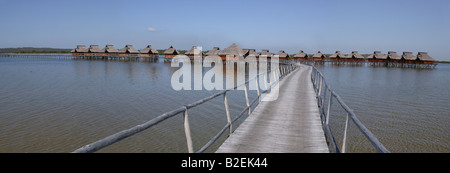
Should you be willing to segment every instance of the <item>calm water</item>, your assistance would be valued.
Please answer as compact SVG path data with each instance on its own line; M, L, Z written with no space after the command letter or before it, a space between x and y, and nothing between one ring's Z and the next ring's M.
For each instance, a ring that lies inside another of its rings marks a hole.
M158 62L154 63L140 62L57 60L20 59L0 58L0 152L70 152L85 145L120 131L140 124L164 113L209 96L218 91L176 91L172 89L170 80L173 72L179 68L171 68L170 63ZM183 123L183 117L180 113L178 116L163 122L139 134L107 147L98 152L187 152ZM191 132L193 136L194 149L198 150L220 131L227 122L222 96L213 100L195 108L189 110ZM232 91L227 94L232 117L238 115L245 105L244 91ZM223 141L226 135L211 148L206 152L214 152ZM250 91L249 99L254 99L257 91Z
M163 113L208 96L217 91L174 91L171 87L170 81L172 74L178 68L171 68L170 63L158 62L153 63L104 61L59 60L19 59L0 58L0 152L70 152L80 147L125 129L145 122ZM344 66L338 67L326 65L320 68L329 83L354 111L360 119L380 140L391 152L450 152L449 124L450 120L450 69L450 65L440 64L433 70L426 70L391 68L354 67ZM100 152L187 152L182 114L133 136L99 151ZM227 123L222 96L212 101L198 107L189 110L190 123L195 150L199 149ZM355 152L372 152L370 145L352 126L349 135L349 150ZM242 91L232 91L228 96L232 117L236 116L244 107L245 99ZM344 119L337 107L332 124L338 140ZM224 137L207 151L214 152L223 141ZM250 91L250 99L256 98L256 91Z
M440 64L434 69L419 69L397 68L371 67L366 65L360 66L342 66L331 65L319 66L319 70L323 73L327 81L366 126L370 130L371 130L384 146L392 152L450 152L450 64ZM370 144L353 124L349 133L349 151L354 152L369 152L373 151ZM332 108L336 111L334 117L329 118L333 121L332 127L336 132L338 143L342 140L343 125L345 122L344 114L337 106Z

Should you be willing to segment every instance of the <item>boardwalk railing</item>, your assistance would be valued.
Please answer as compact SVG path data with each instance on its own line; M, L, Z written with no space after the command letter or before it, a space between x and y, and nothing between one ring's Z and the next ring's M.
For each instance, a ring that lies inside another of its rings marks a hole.
M324 127L327 140L330 140L331 148L335 150L336 153L345 153L346 151L347 136L348 128L349 116L351 119L358 128L363 135L369 140L377 152L384 153L390 153L383 145L359 120L356 116L352 109L347 106L341 98L328 84L320 71L314 66L312 66L313 70L311 75L311 79L313 83L317 98L322 120L322 126ZM332 104L333 97L337 100L339 104L347 113L341 149L340 150L336 144L336 141L332 133L332 131L329 125L330 115L330 111ZM325 107L324 105L327 92L330 93L327 105L327 110L325 113Z
M268 75L278 76L280 79L294 70L296 66L290 63L279 63L279 67L273 70L268 70L267 73L261 73L241 84L233 88L227 89L187 105L182 106L174 110L162 114L144 123L128 129L124 130L92 143L84 146L72 152L75 153L89 153L97 151L114 143L143 131L164 121L181 113L183 113L184 119L184 129L186 137L187 148L189 153L193 153L194 151L189 123L188 110L202 104L215 98L223 95L224 103L227 119L227 124L208 142L200 149L196 152L202 153L207 149L223 135L228 129L231 136L233 129L232 124L240 118L247 112L249 116L251 112L251 107L256 101L261 102L261 95L269 91L270 87L265 87L265 89L260 92L258 82L258 77L266 79ZM246 102L246 108L240 112L240 114L233 119L231 119L227 97L227 92L234 90L243 85L244 89ZM256 81L257 97L250 103L248 99L247 86L251 81ZM280 80L271 82L271 85L275 85Z

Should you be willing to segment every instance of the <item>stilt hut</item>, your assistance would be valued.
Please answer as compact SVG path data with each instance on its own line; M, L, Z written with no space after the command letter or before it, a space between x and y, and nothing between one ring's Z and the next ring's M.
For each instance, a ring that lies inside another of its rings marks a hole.
M364 56L361 55L361 53L360 55L358 51L352 51L352 59L355 61L359 62L363 62L364 60Z
M403 52L401 59L403 61L406 63L410 63L411 64L415 63L415 62L417 58L418 57L412 54L414 53L410 52Z
M132 45L126 45L126 46L118 51L119 52L119 56L137 56L139 55L139 51L135 49Z
M213 49L212 49L205 54L207 56L209 56L218 55L220 51L220 48L218 47L213 47Z
M285 51L281 50L275 55L279 55L279 60L288 60L289 56L286 52L285 54Z
M387 57L389 57L385 54L382 54L381 51L374 51L374 61L377 62L387 62Z
M305 54L303 50L301 50L296 54L295 54L293 58L297 60L307 60L308 59L308 55L306 53Z
M339 59L338 57L338 61L354 61L353 58L352 54L347 54L349 55L341 55Z
M198 59L196 58L201 59L202 57L202 51L197 48L196 46L192 46L192 48L188 50L185 54L186 55L190 58L193 59L195 58Z
M220 52L219 53L218 55L220 56L222 60L226 60L227 56L232 56L233 60L238 60L240 56L241 57L243 58L246 57L248 54L248 52L246 52L234 43L232 45Z
M252 55L255 56L257 59L259 57L260 53L256 52L256 50L254 49L249 49L247 57L248 56Z
M177 55L179 55L179 52L174 48L172 47L174 46L170 46L169 48L164 51L164 57L167 58L172 58L176 56Z
M325 59L325 55L323 55L319 50L317 53L313 55L313 61L323 61Z
M343 55L340 51L336 51L333 55L330 56L330 60L332 61L336 61L340 60Z
M417 56L420 64L434 64L434 60L435 61L432 57L429 56L427 52L418 52L418 55Z
M119 55L119 51L115 48L114 47L113 45L105 45L107 46L103 49L104 51L102 55L105 56L117 56Z
M86 55L91 56L97 56L103 53L105 51L101 49L100 49L98 45L90 45L90 47L88 49L88 53L86 53Z
M143 57L151 57L153 58L155 57L160 53L150 45L148 45L148 46L139 52L142 54L139 54Z
M262 56L266 56L268 60L269 59L271 58L273 54L268 51L270 50L264 49L263 49L260 54L260 58Z
M389 62L400 63L401 61L401 56L399 56L396 52L392 51L388 51L388 53L387 58Z
M72 55L85 55L83 54L88 53L88 49L83 45L77 45L77 48L76 48L71 51Z

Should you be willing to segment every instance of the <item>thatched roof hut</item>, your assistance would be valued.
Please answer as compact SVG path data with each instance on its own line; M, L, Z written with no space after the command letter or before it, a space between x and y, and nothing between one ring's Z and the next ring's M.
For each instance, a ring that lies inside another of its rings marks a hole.
M298 60L307 60L308 56L303 50L301 50L296 54L295 54L293 58L297 59Z
M88 48L87 50L86 46L82 45L77 45L77 48L76 48L72 50L71 49L71 53L75 54L82 53L87 53L88 52Z
M386 54L382 54L381 51L374 51L373 55L370 60L381 62L383 61L387 61L388 55Z
M412 63L411 62L416 60L417 58L418 57L412 54L414 53L410 52L403 52L402 57L401 56L402 60L408 61L408 63Z
M263 49L260 54L260 57L265 55L268 59L272 57L270 56L274 55L268 51L270 50L264 49Z
M106 45L105 49L104 47L105 53L118 53L119 51L112 45Z
M340 60L347 61L352 61L353 59L351 58L353 58L352 54L346 54L348 55L343 55L339 56L340 58Z
M220 51L220 48L218 47L213 47L213 49L212 49L205 54L207 56L218 55Z
M167 58L172 58L177 55L179 55L179 52L174 48L172 47L174 46L170 46L169 48L164 51L164 56Z
M319 50L317 53L313 55L313 60L316 61L320 61L324 59L325 58L325 54L324 56Z
M289 56L286 52L285 54L285 51L281 50L275 55L279 55L279 59L282 60L286 60L290 57Z
M387 58L392 61L395 62L399 62L401 60L401 56L399 56L396 52L392 51L388 51L388 53Z
M135 49L132 45L126 45L125 47L119 50L119 53L122 54L138 54L139 52L139 51Z
M185 55L186 55L191 58L194 58L198 56L198 58L201 58L202 53L203 52L196 47L198 46L191 46L193 47L186 52L185 51Z
M340 51L336 51L333 55L330 56L330 60L337 60L341 58L343 56L344 56Z
M353 58L357 59L361 59L364 60L364 56L361 55L361 53L360 55L358 51L352 51L352 54Z
M226 56L228 55L232 56L236 59L240 57L244 57L249 53L247 52L246 52L237 45L234 42L232 45L222 51L220 51L218 55L223 59L221 60L226 60Z
M418 52L418 55L417 56L420 61L429 62L434 62L435 60L435 59L429 56L427 52Z
M89 49L88 47L88 52L91 53L102 53L105 51L101 49L100 49L98 45L90 45Z
M256 50L254 49L249 49L248 53L248 57L250 55L254 55L255 57L259 57L260 53L256 52Z
M160 53L150 45L147 45L147 47L141 50L140 53L143 54L155 54L155 55Z

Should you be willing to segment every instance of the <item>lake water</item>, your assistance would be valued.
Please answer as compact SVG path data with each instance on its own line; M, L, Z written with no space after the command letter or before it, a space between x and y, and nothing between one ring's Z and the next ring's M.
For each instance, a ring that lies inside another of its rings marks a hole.
M0 152L71 152L78 148L123 130L145 122L163 113L206 97L218 91L176 91L172 89L170 80L173 72L177 70L161 60L157 62L65 60L0 58ZM430 70L341 66L326 65L319 67L332 87L355 112L360 119L391 152L450 152L450 138L448 134L450 119L450 65L439 64L436 69ZM180 114L145 131L114 144L97 152L187 152L183 123L183 116ZM193 136L194 150L198 150L212 138L227 122L222 96L189 111L191 132ZM372 152L370 145L352 126L349 135L349 151L354 152ZM236 116L245 106L244 91L231 91L228 96L232 117ZM339 130L344 122L337 110L332 123L339 139ZM225 135L205 152L214 152L225 139ZM250 91L250 100L256 98L256 91Z
M372 67L368 65L357 66L343 65L328 65L317 66L322 73L329 84L335 90L369 130L383 143L386 148L392 152L450 152L450 64L440 64L434 69L393 68L377 67ZM357 129L357 127L353 125L348 135L348 150L351 152L372 152L373 150L370 144L365 138ZM342 140L342 134L345 121L345 113L339 110L337 102L334 102L335 117L331 116L332 127L336 132L338 143Z

